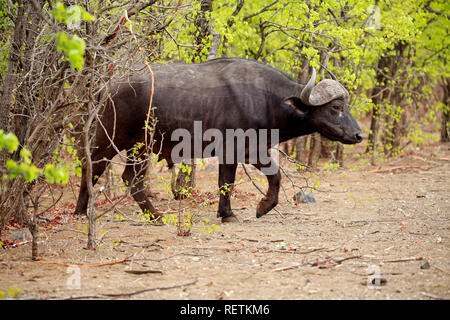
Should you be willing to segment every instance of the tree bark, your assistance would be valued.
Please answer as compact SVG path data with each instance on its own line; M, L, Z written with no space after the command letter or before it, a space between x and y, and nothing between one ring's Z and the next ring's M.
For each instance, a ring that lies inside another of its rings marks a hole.
M383 94L381 86L377 86L373 91L375 97L373 100L374 106L372 111L370 129L367 142L366 153L372 152L373 154L376 150L376 146L380 124L380 118L382 106L381 103Z
M320 134L317 132L311 135L310 150L310 154L308 162L308 166L313 169L317 168L317 163L320 155L321 147L321 138Z
M30 16L32 12L31 3L21 0L17 1L17 14L14 21L14 30L11 41L11 47L8 59L8 69L4 76L0 99L0 129L6 132L14 131L16 133L15 127L11 119L11 114L14 110L14 106L17 105L17 96L21 94L17 86L19 75L23 73L23 64L24 56L23 47L26 41L27 29L31 23ZM19 199L23 199L23 194L26 182L16 179L13 181L9 181L2 185L0 192L0 232L8 221L14 216L16 222L21 223L25 222L25 211ZM18 159L20 150L11 156L5 149L0 152L0 167L4 167L5 163L8 158ZM34 39L37 35L28 33L27 39ZM23 139L22 135L18 135L20 146L23 146ZM21 133L26 132L26 126L23 126ZM16 94L13 93L16 89Z
M15 21L14 31L8 61L8 70L5 75L3 85L2 94L0 98L0 129L6 132L10 131L9 120L10 113L13 106L12 100L13 96L13 91L17 83L19 68L19 63L21 55L21 49L23 44L25 33L24 25L26 21L25 14L27 5L25 5L23 0L17 0L17 15ZM7 152L4 150L0 152L0 166L3 166L6 161L8 156Z
M201 0L201 9L194 23L197 29L196 33L195 42L198 47L196 52L192 60L193 63L198 62L199 58L201 61L201 51L203 50L204 42L210 33L210 27L208 14L212 11L213 0Z
M324 137L322 137L321 140L321 147L320 158L326 158L324 159L332 158L335 156L333 154L335 151L337 143L330 140Z
M442 80L442 86L444 93L442 103L443 101L444 106L442 109L441 127L440 134L442 143L443 142L450 142L450 87L450 78L447 78Z
M380 128L380 118L383 112L383 102L387 94L387 88L386 90L388 79L385 73L391 66L392 56L383 55L378 61L376 78L377 82L376 86L372 89L372 99L374 106L372 112L371 121L366 150L365 153L371 153L372 155L371 162L373 166L375 163L375 155L377 148L378 136Z
M336 143L336 153L334 161L336 163L341 167L345 166L344 165L344 147L342 143Z
M291 140L284 142L280 144L280 146L283 152L284 151L287 155L291 155L293 148L291 145Z
M389 114L384 114L383 109L385 100L392 101L394 106L401 106L404 98L400 93L398 88L400 87L403 74L397 74L401 71L400 66L404 65L411 53L410 51L405 53L409 46L407 42L403 41L398 41L393 49L395 54L391 54L387 53L380 58L378 62L376 79L377 84L373 91L373 101L375 106L372 112L372 117L366 152L372 152L372 164L375 164L375 156L377 149L377 142L383 114L385 126L381 137L385 153L392 153L395 147L399 147L402 134L402 126L406 119L401 115L397 114L393 117ZM388 83L394 80L395 82L394 87Z
M306 161L306 153L307 137L309 136L303 136L296 138L295 142L296 154L296 160L300 162L301 163L305 163Z
M398 150L401 142L403 127L407 120L404 108L405 102L404 104L405 97L402 95L403 91L399 87L402 83L404 83L407 76L406 72L401 70L401 66L404 66L408 71L407 64L411 62L409 61L411 50L407 51L409 45L405 41L400 41L396 43L394 50L396 55L389 57L389 66L390 77L396 81L395 85L389 89L389 101L391 101L393 106L398 107L395 113L388 113L384 115L385 125L383 132L382 139L385 155L389 156L395 154Z

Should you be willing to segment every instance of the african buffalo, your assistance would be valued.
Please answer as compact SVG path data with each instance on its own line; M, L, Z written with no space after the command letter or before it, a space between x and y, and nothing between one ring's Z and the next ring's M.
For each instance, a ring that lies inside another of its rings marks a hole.
M154 79L153 112L157 119L155 134L155 152L160 151L160 157L167 160L169 167L173 167L172 151L178 142L170 140L172 133L177 129L185 129L193 135L195 122L201 121L203 131L210 129L216 129L225 134L226 129L278 129L279 142L317 132L329 139L347 144L354 144L362 141L361 129L351 114L347 103L349 95L346 89L336 80L325 79L315 85L316 75L314 70L311 78L306 85L298 83L276 69L254 61L236 58L221 58L198 64L152 64ZM130 150L135 144L146 140L144 126L148 112L152 84L150 71L145 66L121 82L117 83L109 89L113 100L106 103L100 115L101 125L96 130L95 147L92 152L94 184L103 172L107 164L103 159L111 159L116 155L118 150ZM143 190L143 178L145 163L129 159L122 176L123 180L131 186L131 191L135 200L143 211L153 213L156 219L162 216L152 205ZM236 161L231 163L219 163L219 189L221 190L218 211L218 216L225 222L237 221L236 216L231 212L229 188L224 187L234 183L237 165ZM278 167L275 173L266 175L269 184L267 194L259 203L256 213L256 217L261 217L277 205L281 176ZM81 185L75 213L86 213L88 198L85 167L83 167ZM257 147L267 154L271 145L269 141L264 147ZM262 170L266 164L252 163L257 169ZM115 148L111 143L113 137Z

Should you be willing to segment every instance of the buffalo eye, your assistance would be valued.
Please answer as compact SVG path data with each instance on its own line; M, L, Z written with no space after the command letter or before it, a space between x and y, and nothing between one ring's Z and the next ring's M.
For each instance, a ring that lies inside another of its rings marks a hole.
M343 111L343 107L340 105L334 105L332 106L333 108L334 109L338 111Z

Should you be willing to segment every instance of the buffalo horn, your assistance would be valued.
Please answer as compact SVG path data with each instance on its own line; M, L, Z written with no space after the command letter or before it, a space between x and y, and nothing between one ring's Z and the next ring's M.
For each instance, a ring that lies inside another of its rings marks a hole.
M329 79L325 79L321 81L315 86L316 75L316 71L313 67L312 75L310 79L306 85L303 89L300 95L300 99L305 105L314 106L322 105L327 103L335 99L342 99L346 100L349 96L348 92L343 85L341 85L338 81Z
M303 89L301 93L300 98L303 103L307 105L311 105L309 101L310 95L315 85L316 77L316 71L314 67L313 67L312 71L312 75L310 79L306 85Z

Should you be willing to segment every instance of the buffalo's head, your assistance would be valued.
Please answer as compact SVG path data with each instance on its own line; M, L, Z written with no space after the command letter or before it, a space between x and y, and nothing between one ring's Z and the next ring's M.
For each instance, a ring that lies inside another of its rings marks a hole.
M304 117L320 134L329 139L335 141L339 141L345 144L353 144L361 142L363 138L361 130L359 126L349 110L348 99L349 95L347 90L336 80L326 79L321 81L315 86L316 76L316 72L314 68L311 78L301 92L300 97L295 99L297 101L290 100L291 107L295 104L296 110L301 113Z

